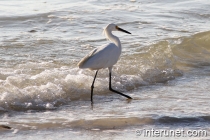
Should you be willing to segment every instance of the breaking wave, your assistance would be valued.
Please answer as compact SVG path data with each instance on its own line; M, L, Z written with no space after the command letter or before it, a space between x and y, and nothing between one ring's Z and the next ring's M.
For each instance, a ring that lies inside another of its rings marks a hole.
M82 70L77 68L75 63L69 66L54 63L52 60L48 62L29 62L6 68L0 68L0 112L11 110L23 111L24 110L38 110L53 109L59 106L75 100L90 100L90 87L94 76L94 72L87 70ZM182 76L182 74L198 67L206 66L210 65L210 32L203 32L187 37L182 37L174 39L166 39L165 41L161 41L155 44L138 49L135 54L126 55L122 55L121 59L113 69L113 87L128 94L133 90L142 86L158 83L164 83L177 77ZM95 94L102 96L109 93L108 88L108 71L105 69L100 71L96 81L94 90Z

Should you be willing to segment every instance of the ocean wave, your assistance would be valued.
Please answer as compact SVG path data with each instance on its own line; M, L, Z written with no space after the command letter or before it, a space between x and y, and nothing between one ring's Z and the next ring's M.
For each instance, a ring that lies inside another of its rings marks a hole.
M23 64L19 64L13 67L5 68L0 68L0 111L11 110L23 111L26 110L37 110L54 109L59 106L64 104L68 104L68 102L80 100L90 100L90 87L93 79L94 73L93 71L77 69L75 63L70 66L63 65L49 60L49 62L27 62ZM152 85L158 83L164 83L170 80L172 80L182 75L192 69L206 65L210 66L210 46L209 48L210 40L210 32L203 32L191 36L165 40L149 46L144 47L139 50L137 50L135 54L123 55L121 59L113 69L113 87L128 94L139 87L147 85ZM103 70L100 70L96 81L94 90L95 94L100 96L109 95L108 84L108 73L107 68Z

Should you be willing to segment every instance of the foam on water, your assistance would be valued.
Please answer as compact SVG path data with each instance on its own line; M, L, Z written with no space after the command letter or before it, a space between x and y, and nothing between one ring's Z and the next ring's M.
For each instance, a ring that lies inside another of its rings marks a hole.
M87 70L82 70L78 69L74 62L70 66L66 66L52 61L42 62L28 62L16 65L14 67L2 68L0 70L0 98L1 110L7 110L50 109L75 100L89 100L90 96L90 87L94 76L94 72ZM160 83L164 83L177 77L182 75L183 71L193 69L200 66L209 64L209 32L204 32L185 38L170 39L167 41L162 41L139 50L135 54L129 55L124 55L119 62L113 69L113 87L118 90L125 92L131 91L145 85ZM108 71L106 70L100 70L95 85L94 94L103 96L109 93L108 88Z
M57 138L64 139L82 135L84 139L97 139L104 136L108 139L121 139L125 138L135 139L135 129L158 129L177 129L184 128L193 130L202 128L209 132L209 106L210 54L209 10L210 5L209 0L203 0L151 1L143 0L139 1L127 0L117 1L109 0L103 1L93 0L81 1L53 0L21 1L14 0L10 1L0 1L0 118L0 131L2 139L25 139L28 135L28 139L47 139L53 139ZM108 91L108 69L100 70L95 83L94 94L94 104L90 104L90 88L95 73L91 71L78 69L77 64L86 54L96 47L108 43L102 34L103 28L110 23L115 23L120 27L129 31L132 35L116 32L112 33L121 39L122 49L121 58L113 68L113 88L131 96L134 100L127 100L123 97Z

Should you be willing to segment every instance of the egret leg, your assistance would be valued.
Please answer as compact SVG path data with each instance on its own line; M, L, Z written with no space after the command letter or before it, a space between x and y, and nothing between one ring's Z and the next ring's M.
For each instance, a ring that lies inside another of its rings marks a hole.
M109 90L116 93L128 98L129 99L133 99L131 97L120 92L113 89L112 90L111 83L111 71L109 74Z
M95 74L93 82L91 88L91 101L93 104L93 92L94 84L98 71L98 69Z

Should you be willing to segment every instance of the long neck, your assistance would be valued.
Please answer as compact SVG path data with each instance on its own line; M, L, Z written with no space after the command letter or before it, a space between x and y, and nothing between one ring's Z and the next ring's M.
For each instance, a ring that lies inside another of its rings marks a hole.
M111 32L106 31L106 34L107 38L117 46L120 48L121 51L121 43L118 37L114 36Z

